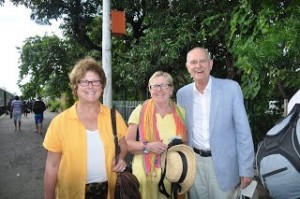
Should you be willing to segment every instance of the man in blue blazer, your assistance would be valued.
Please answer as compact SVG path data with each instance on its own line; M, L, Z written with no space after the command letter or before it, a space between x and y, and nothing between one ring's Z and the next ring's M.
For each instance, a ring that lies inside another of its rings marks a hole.
M195 182L189 193L190 199L224 199L229 198L239 183L242 189L250 184L254 175L253 165L254 159L254 147L250 128L243 100L243 95L240 87L238 83L232 80L215 78L210 75L214 63L206 49L197 47L189 51L187 55L186 67L194 81L178 90L177 95L177 103L186 109L186 122L188 133L188 144L193 147L197 158L197 172Z

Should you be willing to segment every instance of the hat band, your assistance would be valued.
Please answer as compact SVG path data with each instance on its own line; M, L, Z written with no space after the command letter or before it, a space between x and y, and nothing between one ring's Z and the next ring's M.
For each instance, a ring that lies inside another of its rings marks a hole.
M185 155L180 151L178 151L178 152L181 157L183 165L183 170L180 178L178 182L178 183L182 183L186 177L187 173L187 159Z
M187 173L187 160L185 155L181 151L177 151L177 152L180 156L182 160L182 166L183 166L181 175L178 181L179 182L175 182L171 183L171 192L173 196L173 198L177 199L177 195L180 191L181 193L181 187L180 183L181 183L185 180Z

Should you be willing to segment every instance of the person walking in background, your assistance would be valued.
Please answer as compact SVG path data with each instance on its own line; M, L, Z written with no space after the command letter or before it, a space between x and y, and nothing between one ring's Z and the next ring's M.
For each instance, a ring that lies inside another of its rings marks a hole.
M28 106L27 101L24 100L23 103L22 108L24 116L25 117L27 118L28 110Z
M28 100L28 106L30 113L34 112L32 110L33 105L33 101L32 100Z
M15 131L19 130L20 132L21 128L21 124L22 108L22 102L19 97L20 96L16 95L14 100L12 101L11 106L11 110L13 114L14 120Z
M79 61L74 67L69 76L70 80L70 84L74 95L78 100L73 106L56 116L51 122L44 139L43 146L48 150L44 178L45 199L52 198L70 198L82 199L105 198L109 199L114 197L114 193L117 174L115 173L124 171L127 165L124 159L127 153L127 144L125 140L125 136L127 132L127 125L119 112L116 112L116 125L118 141L121 151L118 158L119 160L117 164L115 162L115 146L111 118L111 109L101 104L99 100L106 85L106 78L103 69L93 58L88 57Z
M143 199L162 199L167 198L164 194L160 193L158 185L161 177L160 155L166 150L171 139L177 137L181 138L186 143L186 130L184 122L185 113L183 109L175 104L171 99L174 90L172 77L169 73L158 71L153 74L149 80L148 87L151 95L151 99L147 100L141 105L137 106L132 112L128 121L128 134L126 138L128 149L134 155L132 165L133 174L137 177L140 183L140 191ZM171 188L170 183L166 184L166 189L168 193L171 193Z
M41 97L39 96L35 102L34 103L32 108L35 115L35 121L36 129L36 133L38 133L42 135L42 127L44 116L44 114L43 114L46 109L46 106L44 102L43 102Z
M239 183L241 188L248 186L251 182L254 175L253 162L254 164L254 147L250 128L244 104L242 91L238 83L232 80L215 78L210 75L213 65L213 61L206 49L197 47L191 50L187 53L186 64L187 69L194 81L178 90L177 95L177 103L186 109L186 122L188 133L188 142L194 149L197 154L197 172L195 182L189 193L190 199L224 199L229 198Z
M10 98L8 104L8 110L9 108L8 112L9 110L10 120L13 116L12 105L11 107L12 104L12 100L13 102L12 98Z

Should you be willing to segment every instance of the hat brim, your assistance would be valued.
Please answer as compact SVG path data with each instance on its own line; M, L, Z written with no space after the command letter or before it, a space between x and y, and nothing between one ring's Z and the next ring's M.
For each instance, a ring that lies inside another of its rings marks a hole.
M181 151L186 158L187 162L187 171L186 176L182 183L180 183L181 189L178 193L179 194L183 194L187 192L192 186L194 182L195 178L196 170L196 161L195 154L191 147L188 146L184 144L180 144L171 147L165 152L161 155L161 164L162 170L164 170L166 157L167 155L166 175L166 179L172 183L177 183L182 173L183 167L182 159L178 152Z

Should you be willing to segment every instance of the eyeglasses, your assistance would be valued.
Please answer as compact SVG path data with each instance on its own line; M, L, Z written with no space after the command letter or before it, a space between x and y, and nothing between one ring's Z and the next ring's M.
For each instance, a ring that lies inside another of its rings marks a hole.
M149 86L150 90L155 91L161 90L159 89L165 90L172 86L171 84L153 84L155 85L151 85Z
M89 85L91 83L92 86L100 86L101 84L101 80L91 80L93 81L85 80L79 80L78 82L81 86L85 87Z

